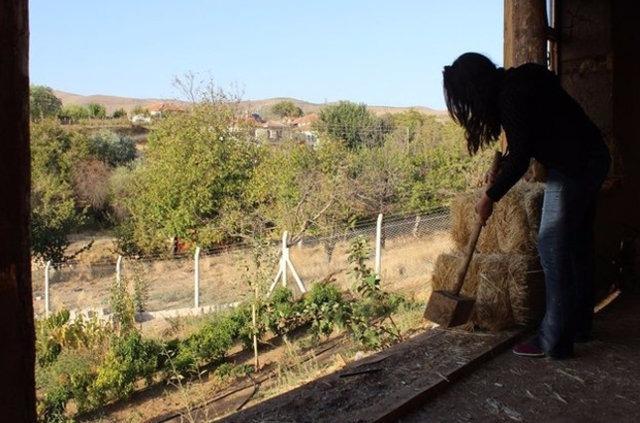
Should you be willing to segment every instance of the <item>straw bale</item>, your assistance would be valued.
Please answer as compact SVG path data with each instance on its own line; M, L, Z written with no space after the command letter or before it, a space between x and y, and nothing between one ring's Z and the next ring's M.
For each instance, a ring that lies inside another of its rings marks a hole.
M534 256L515 254L510 255L502 254L476 254L472 260L461 293L465 295L476 299L473 317L473 322L484 329L496 331L518 324L525 324L530 323L539 316L541 307L543 303L539 296L544 294L543 285L544 281L539 270L538 259ZM441 254L437 259L432 279L432 286L434 290L451 290L455 282L455 277L463 258L462 253Z
M460 251L466 251L470 236L477 219L477 215L475 211L475 205L483 191L475 190L459 194L453 201L451 207L451 219L452 223L451 230L451 235L456 247ZM498 244L495 225L486 225L483 229L478 240L476 247L476 251L483 253L489 253L498 251Z
M521 325L530 325L537 324L542 317L545 307L545 281L543 272L537 256L515 255L511 257L512 262L509 269L512 276L509 277L509 296L513 315L515 323Z
M481 234L475 251L482 253L509 253L528 254L535 251L537 234L541 212L543 191L542 184L521 182L509 191L495 206L493 214ZM475 211L475 205L483 190L475 190L461 194L453 200L451 207L452 227L451 231L453 239L458 250L465 251L474 224L477 218Z

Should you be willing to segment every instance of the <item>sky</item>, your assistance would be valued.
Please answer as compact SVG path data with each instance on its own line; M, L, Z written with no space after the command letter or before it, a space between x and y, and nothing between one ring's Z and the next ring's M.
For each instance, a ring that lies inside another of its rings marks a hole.
M180 95L172 83L175 76L193 72L206 79L211 78L222 88L237 87L245 100L275 97L293 97L317 103L348 100L375 105L443 107L441 69L464 51L476 51L486 54L498 64L502 61L502 0L339 0L305 1L273 0L266 2L239 0L115 0L103 1L69 0L30 0L31 51L30 56L31 82L82 95L99 94L146 98L174 98Z

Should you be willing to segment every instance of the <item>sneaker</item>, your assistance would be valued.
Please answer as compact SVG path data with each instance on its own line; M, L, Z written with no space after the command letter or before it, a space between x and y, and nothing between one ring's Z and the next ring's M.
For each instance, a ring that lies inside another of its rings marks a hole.
M519 356L530 357L544 357L545 355L544 351L539 347L530 341L526 341L518 344L512 349L513 353Z

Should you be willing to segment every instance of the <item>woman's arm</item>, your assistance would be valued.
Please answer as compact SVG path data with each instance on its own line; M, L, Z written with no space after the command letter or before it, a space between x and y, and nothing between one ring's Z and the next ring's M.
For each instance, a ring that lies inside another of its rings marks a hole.
M527 118L531 116L530 103L525 92L514 89L505 89L501 95L499 102L501 122L507 138L508 152L501 164L500 170L492 185L486 192L487 196L494 201L499 201L522 177L528 169L532 153L532 141L534 132Z

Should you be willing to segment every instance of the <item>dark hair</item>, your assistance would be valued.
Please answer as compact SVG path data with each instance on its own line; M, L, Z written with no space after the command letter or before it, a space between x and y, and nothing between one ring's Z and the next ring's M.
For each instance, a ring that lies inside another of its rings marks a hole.
M456 59L451 66L445 66L443 73L443 83L445 99L448 111L453 120L464 127L468 150L470 154L475 154L480 148L487 146L498 138L501 129L498 106L498 95L504 69L498 67L486 56L476 53L465 53Z

